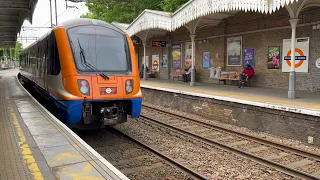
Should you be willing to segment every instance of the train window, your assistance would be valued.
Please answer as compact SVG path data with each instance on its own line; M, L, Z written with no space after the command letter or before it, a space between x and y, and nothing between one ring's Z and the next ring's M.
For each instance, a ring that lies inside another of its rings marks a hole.
M48 53L48 60L47 62L48 74L54 75L58 75L59 74L61 69L60 65L60 61L57 44L56 41L54 33L52 32L49 37L48 46L49 46Z
M100 71L105 72L127 72L131 70L131 63L130 59L129 46L127 41L126 36L116 31L106 27L90 25L91 26L79 26L68 29L68 35L76 65L77 69L83 72L92 72L95 70L92 70L86 66L81 55L81 49L82 47L85 56L85 60Z

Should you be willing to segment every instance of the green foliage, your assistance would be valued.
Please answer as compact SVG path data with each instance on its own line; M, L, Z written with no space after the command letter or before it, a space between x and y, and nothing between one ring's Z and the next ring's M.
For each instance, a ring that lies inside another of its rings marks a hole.
M18 60L21 51L23 47L23 44L17 41L16 44L15 49L13 55L13 56L17 57Z
M112 22L131 23L134 19L146 9L150 9L155 10L173 12L179 8L189 0L91 0L86 3L89 12L81 17L87 18L98 19L111 23Z
M15 48L5 48L6 49L6 53L8 57L6 58L13 59L16 57L18 60L19 58L19 56L23 46L23 44L17 41L16 44ZM0 49L0 58L3 58L3 52L4 48L1 48ZM11 49L11 51L9 50Z
M163 2L162 7L164 11L171 12L175 12L177 10L183 5L189 1L190 0L163 0Z

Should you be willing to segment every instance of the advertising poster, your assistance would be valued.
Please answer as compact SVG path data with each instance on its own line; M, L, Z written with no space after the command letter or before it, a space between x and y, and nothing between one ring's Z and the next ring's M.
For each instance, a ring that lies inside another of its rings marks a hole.
M244 52L244 60L243 67L246 67L247 65L248 64L252 66L253 68L254 66L254 48L247 48L249 49L245 49Z
M295 49L295 64L294 64L296 73L297 72L303 72L307 73L308 72L309 56L309 37L304 37L306 38L296 38ZM282 64L282 72L290 72L291 64L291 39L284 39L283 41L283 45Z
M172 68L175 69L181 69L181 45L173 45L172 48Z
M211 53L206 51L204 52L203 53L203 60L202 65L204 69L206 69L210 68L210 65Z
M168 66L168 55L167 54L163 54L163 58L162 65L163 68L167 68Z
M280 51L280 46L270 46L272 47L268 47L268 69L280 69L280 56L281 58Z
M152 70L155 71L159 72L159 66L160 68L159 63L159 55L152 55Z
M241 66L242 60L242 37L232 37L227 39L227 66Z
M185 53L185 63L186 67L191 66L192 66L192 43L190 42L186 42L185 45L185 50L186 48Z

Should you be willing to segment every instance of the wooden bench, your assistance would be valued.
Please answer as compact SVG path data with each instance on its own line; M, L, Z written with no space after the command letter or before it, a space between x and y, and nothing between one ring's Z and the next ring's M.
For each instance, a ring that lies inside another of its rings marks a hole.
M151 78L155 78L155 75L156 71L152 70L151 70L147 72L148 77Z
M226 82L227 80L232 81L238 81L240 80L239 73L235 71L223 71L225 72L220 72L220 75L218 79L216 76L213 78L219 80L219 84L220 86L220 82L223 81L225 86L226 84ZM229 74L231 74L232 72L232 77L229 76ZM226 75L221 75L224 74Z
M185 75L185 71L183 70L178 69L175 71L170 73L170 77L171 75L173 82L176 77L179 81L180 76L182 78L183 76L184 73ZM182 80L184 79L180 79Z

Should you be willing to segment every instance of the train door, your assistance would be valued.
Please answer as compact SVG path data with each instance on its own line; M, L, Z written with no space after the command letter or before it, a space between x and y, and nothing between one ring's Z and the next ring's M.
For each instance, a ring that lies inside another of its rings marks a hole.
M47 79L48 75L48 39L46 39L46 44L45 57L43 63L43 70L44 74L43 75L44 87L47 92L48 90L48 81L47 83L48 77Z
M33 73L34 82L37 83L38 79L38 71L39 67L38 66L40 54L40 50L39 45L36 50L36 53L35 54L33 66L34 66L33 69L34 72Z

